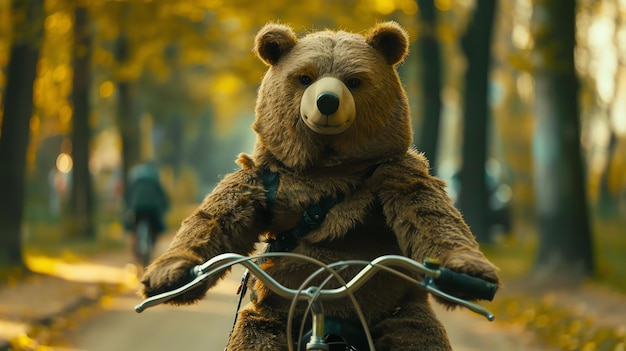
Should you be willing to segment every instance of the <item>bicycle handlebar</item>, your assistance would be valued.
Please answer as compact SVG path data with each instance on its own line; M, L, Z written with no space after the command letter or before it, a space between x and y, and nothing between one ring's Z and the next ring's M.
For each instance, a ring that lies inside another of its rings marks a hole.
M193 268L191 273L195 278L185 285L167 292L150 297L135 307L135 312L140 313L146 309L168 301L199 285L211 275L237 264L242 264L271 290L275 293L285 298L303 300L307 300L314 296L322 300L339 299L347 296L367 282L376 272L382 269L389 270L391 266L405 268L425 275L425 279L420 282L412 280L427 290L431 294L463 306L474 312L484 316L491 321L495 319L493 314L481 306L448 294L447 292L460 291L472 298L492 301L498 286L493 283L461 273L454 272L436 265L424 265L403 256L395 255L389 255L381 256L373 260L362 269L349 281L341 287L329 289L323 289L312 287L302 290L287 288L278 282L256 264L253 260L260 257L295 256L314 262L324 267L330 268L320 262L309 257L291 253L268 253L257 256L245 256L233 253L225 253L214 257L206 262ZM334 265L341 265L340 261Z

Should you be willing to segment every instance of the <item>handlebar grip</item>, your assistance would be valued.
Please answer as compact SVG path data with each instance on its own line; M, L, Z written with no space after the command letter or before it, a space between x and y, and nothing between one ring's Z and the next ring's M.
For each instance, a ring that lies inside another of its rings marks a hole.
M438 286L442 291L453 294L456 293L461 293L469 298L492 301L498 288L497 284L483 280L479 278L473 277L463 273L459 273L448 269L440 269L438 278L435 279Z

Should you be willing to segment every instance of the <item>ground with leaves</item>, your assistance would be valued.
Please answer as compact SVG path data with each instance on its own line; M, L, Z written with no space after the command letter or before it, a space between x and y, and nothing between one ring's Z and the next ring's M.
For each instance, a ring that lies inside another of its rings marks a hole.
M537 351L541 350L626 351L626 296L595 284L588 283L576 288L525 291L519 284L509 283L497 295L495 301L484 305L496 314L496 321L491 322L466 310L447 311L435 304L436 309L447 329L455 351L501 350L516 351ZM70 263L43 257L30 258L29 265L38 269L48 268L50 274L35 274L0 286L0 350L50 350L59 345L66 349L70 346L66 335L79 325L95 315L105 302L123 293L127 294L137 286L132 271L127 265L127 254L114 252L85 261L74 260Z

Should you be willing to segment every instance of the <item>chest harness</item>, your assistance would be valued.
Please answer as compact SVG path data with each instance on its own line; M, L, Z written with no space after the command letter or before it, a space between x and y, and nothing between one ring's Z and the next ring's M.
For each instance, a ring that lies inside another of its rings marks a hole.
M343 200L343 194L339 194L337 197L325 196L317 203L310 206L302 212L302 216L294 227L278 234L274 237L269 237L265 240L268 244L265 252L288 252L294 249L302 238L311 231L317 228L324 221L329 210L335 205ZM262 175L262 183L267 193L266 196L267 212L271 214L271 209L275 205L277 189L280 183L280 177L279 173L265 169ZM240 296L237 312L239 310L242 300L246 293L250 273L246 270L243 277L237 292Z
M304 236L313 230L319 227L326 217L329 210L344 199L344 195L340 194L335 197L331 196L327 196L322 198L316 203L310 206L302 212L302 216L294 227L278 234L274 237L269 237L265 240L268 244L265 252L288 252L293 250ZM275 205L277 189L280 183L280 177L279 173L264 169L262 176L262 183L267 193L266 197L267 213L271 215L271 209ZM236 323L239 310L247 290L250 274L247 269L242 278L237 293L239 297L233 325L233 330ZM364 178L369 178L379 165L375 165L366 169L362 176Z
M303 211L302 215L296 225L292 228L282 232L273 237L269 237L265 240L268 244L265 252L288 252L294 249L302 238L311 231L317 228L324 221L329 210L335 205L343 200L343 194L340 194L336 197L327 196L322 198L319 202L312 205ZM280 183L280 177L279 173L265 169L262 175L262 183L267 193L266 198L267 212L271 215L271 209L275 205L277 189ZM239 298L234 320L233 327L234 328L241 305L247 291L248 283L251 274L246 270L241 280L240 286L237 291Z
M267 238L268 246L266 252L288 252L293 250L301 239L307 234L318 227L325 219L329 210L335 205L343 200L343 194L339 194L337 197L327 196L320 199L318 203L313 204L303 211L299 220L294 227L278 234L274 237ZM267 192L266 193L268 213L274 205L276 200L276 194L280 180L279 174L266 169L263 174L262 178L263 184Z

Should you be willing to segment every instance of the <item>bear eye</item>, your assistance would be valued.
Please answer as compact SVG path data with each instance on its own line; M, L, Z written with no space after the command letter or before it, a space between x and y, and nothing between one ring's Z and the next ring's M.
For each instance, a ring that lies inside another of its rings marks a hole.
M306 75L302 75L298 77L299 82L305 86L307 86L311 84L312 83L312 79L308 76Z
M356 88L360 85L361 81L360 79L356 78L351 78L346 81L346 86L351 89Z

